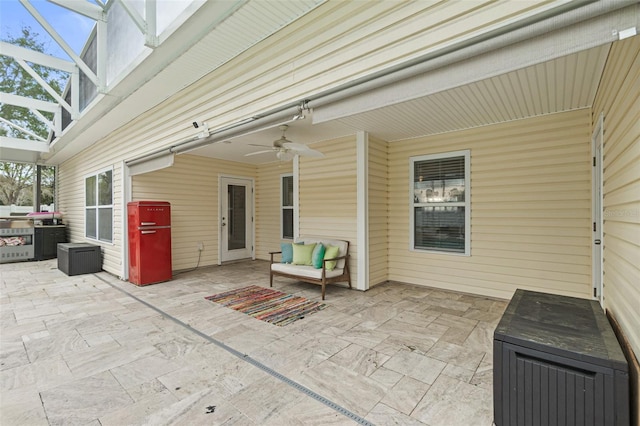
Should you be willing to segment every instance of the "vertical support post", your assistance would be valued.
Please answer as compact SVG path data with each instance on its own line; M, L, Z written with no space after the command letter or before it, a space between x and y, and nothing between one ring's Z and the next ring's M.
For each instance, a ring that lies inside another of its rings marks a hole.
M62 108L63 107L59 106L54 114L53 125L54 123L54 130L56 137L59 137L62 132ZM72 109L75 108L72 103ZM73 91L73 86L72 89Z
M36 181L34 187L35 194L33 198L34 202L34 212L37 212L41 210L41 200L42 202L41 196L42 166L40 165L36 165L36 172L35 177Z
M121 179L122 177L121 185L122 189L121 194L121 203L123 207L121 210L121 229L123 229L122 235L121 258L121 277L124 281L128 280L129 262L128 222L128 214L127 203L132 201L132 178L129 172L129 168L125 161L121 161L121 168L122 172Z
M71 106L72 110L70 114L71 114L71 119L74 120L78 119L80 115L80 87L79 68L76 66L70 76L71 80ZM62 131L62 124L60 119L60 134Z
M368 198L368 152L369 140L368 133L363 131L358 131L356 135L356 155L357 167L356 171L357 191L357 248L358 252L357 259L357 277L356 288L360 290L367 290L369 287L369 251Z
M298 239L300 235L299 216L299 157L295 156L293 160L293 221L293 232L294 242Z
M146 24L145 41L146 46L154 48L158 46L157 27L157 9L156 0L145 0L145 20Z
M107 24L106 20L98 20L96 26L97 32L96 36L97 40L97 71L96 69L98 83L97 88L98 93L106 93L106 89L108 84L107 79Z

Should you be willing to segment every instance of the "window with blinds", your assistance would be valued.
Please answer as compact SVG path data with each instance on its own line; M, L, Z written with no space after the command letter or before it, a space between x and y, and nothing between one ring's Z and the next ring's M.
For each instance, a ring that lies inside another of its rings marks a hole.
M293 182L293 175L288 174L281 177L281 239L293 239L294 235L293 223L294 221L294 200L293 193L294 189Z
M469 174L470 150L416 157L411 157L411 194L412 200L411 229L411 249L416 250L422 250L453 253L470 255L470 247Z

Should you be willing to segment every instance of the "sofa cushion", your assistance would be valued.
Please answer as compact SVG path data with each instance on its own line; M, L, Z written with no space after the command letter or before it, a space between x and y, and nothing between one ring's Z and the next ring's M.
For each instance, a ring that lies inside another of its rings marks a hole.
M312 266L299 265L276 263L271 264L271 270L276 271L310 278L321 279L322 277L322 269L316 269ZM328 278L339 276L343 274L343 269L335 269L332 271L326 271L324 275Z
M293 252L293 264L298 265L312 265L312 257L313 251L316 245L314 242L310 244L295 244L292 246Z
M303 242L307 244L322 242L325 246L331 245L339 247L338 257L347 255L348 243L347 241L335 239L318 237L316 236L305 236L297 239L296 242ZM344 259L342 259L337 262L336 268L343 269L345 265Z
M336 258L339 254L339 249L341 249L337 246L328 245L325 251L324 259L331 259ZM325 264L326 269L331 271L335 269L337 262L338 261L327 261Z
M312 256L312 263L314 267L314 268L318 269L322 268L323 261L325 253L325 246L321 243L317 243L313 251Z
M293 252L292 243L281 243L281 263L292 263L293 261Z

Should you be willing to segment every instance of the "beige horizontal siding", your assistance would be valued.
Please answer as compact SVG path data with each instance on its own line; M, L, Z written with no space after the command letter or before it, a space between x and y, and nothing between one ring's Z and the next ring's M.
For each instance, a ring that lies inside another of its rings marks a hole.
M277 162L258 167L257 174L255 196L256 210L256 258L260 259L269 260L269 251L280 251L281 233L281 177L283 174L292 173L292 162Z
M121 164L117 161L101 163L94 161L83 162L78 156L68 162L67 166L58 170L56 185L60 188L57 200L57 208L63 213L68 232L69 242L87 242L101 246L103 269L113 273L119 275L122 268L121 258L119 254L122 241L122 231L121 214L123 206L120 195L122 189ZM113 185L112 189L113 199L113 241L109 243L89 239L85 237L85 196L84 179L88 176L111 168L113 173Z
M590 219L591 211L590 178L590 110L579 110L396 143L389 144L389 279L474 293L507 298L518 288L584 297L589 297L591 286ZM471 257L419 252L409 250L410 199L409 194L409 158L413 156L461 150L471 150Z
M219 248L218 243L220 222L218 200L219 189L218 184L220 175L255 178L256 166L189 155L178 155L172 167L133 177L132 200L158 200L171 202L172 211L172 261L174 270L190 269L198 266L198 243L201 242L205 245L201 255L199 266L214 265L218 263Z
M387 230L389 217L387 196L388 190L388 144L384 141L369 137L368 154L368 221L369 227L368 231L369 279L369 286L371 287L387 280L388 274L388 234Z
M299 166L299 192L300 236L308 235L347 240L350 242L350 251L351 257L350 266L352 286L357 282L357 261L358 257L357 234L357 202L356 151L355 136L314 144L314 149L321 151L326 157L322 159L301 158Z
M613 313L634 350L636 357L640 359L640 311L637 306L640 299L640 184L640 37L636 36L613 44L593 108L593 122L604 112L603 214L604 297L605 307Z
M278 103L294 101L415 57L438 49L455 41L499 25L548 6L548 2L483 1L479 2L362 2L344 1L324 3L292 24L247 51L245 55L232 61L193 85L184 93L189 98L177 99L175 113L194 106L182 99L198 99L197 108L193 112L208 119L229 121L243 111L246 118L247 107L255 112L272 108ZM236 89L241 86L251 97L237 97ZM202 99L202 93L209 93L208 98Z
M115 172L114 201L122 202L120 162L178 143L195 135L191 123L195 117L208 122L210 129L216 129L292 102L296 102L314 94L438 49L454 41L547 7L549 2L482 1L477 2L326 2L290 25L259 43L157 106L130 119L127 124L59 166L59 204L69 224L71 239L76 242L84 238L83 176L112 165ZM104 268L119 275L121 268L120 255L122 239L120 212L123 206L117 204L114 220L114 245L102 245L105 253ZM211 171L205 167L172 171L183 184L197 181L201 176L211 176ZM190 211L199 207L179 189L172 193L152 190L148 192L145 187L143 195L173 196ZM176 253L176 268L192 264L191 254L187 254L193 245L178 238L177 247L185 246ZM207 264L213 261L215 253L206 246L203 258ZM206 238L207 244L215 238L210 232ZM204 200L205 206L210 207L211 200ZM195 182L199 188L206 183Z

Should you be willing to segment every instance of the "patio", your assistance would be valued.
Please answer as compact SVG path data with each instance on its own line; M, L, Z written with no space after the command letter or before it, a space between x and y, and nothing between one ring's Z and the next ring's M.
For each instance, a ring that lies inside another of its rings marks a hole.
M506 301L389 282L364 292L332 286L327 288L327 308L286 326L275 326L203 299L207 296L252 284L268 287L268 262L248 261L182 273L169 282L140 288L104 272L70 277L58 270L55 260L0 265L1 299L1 421L3 425L79 424L92 425L157 424L204 424L285 425L313 424L492 425L492 333L506 306ZM276 278L273 288L320 301L320 287ZM235 356L224 345L248 356Z

